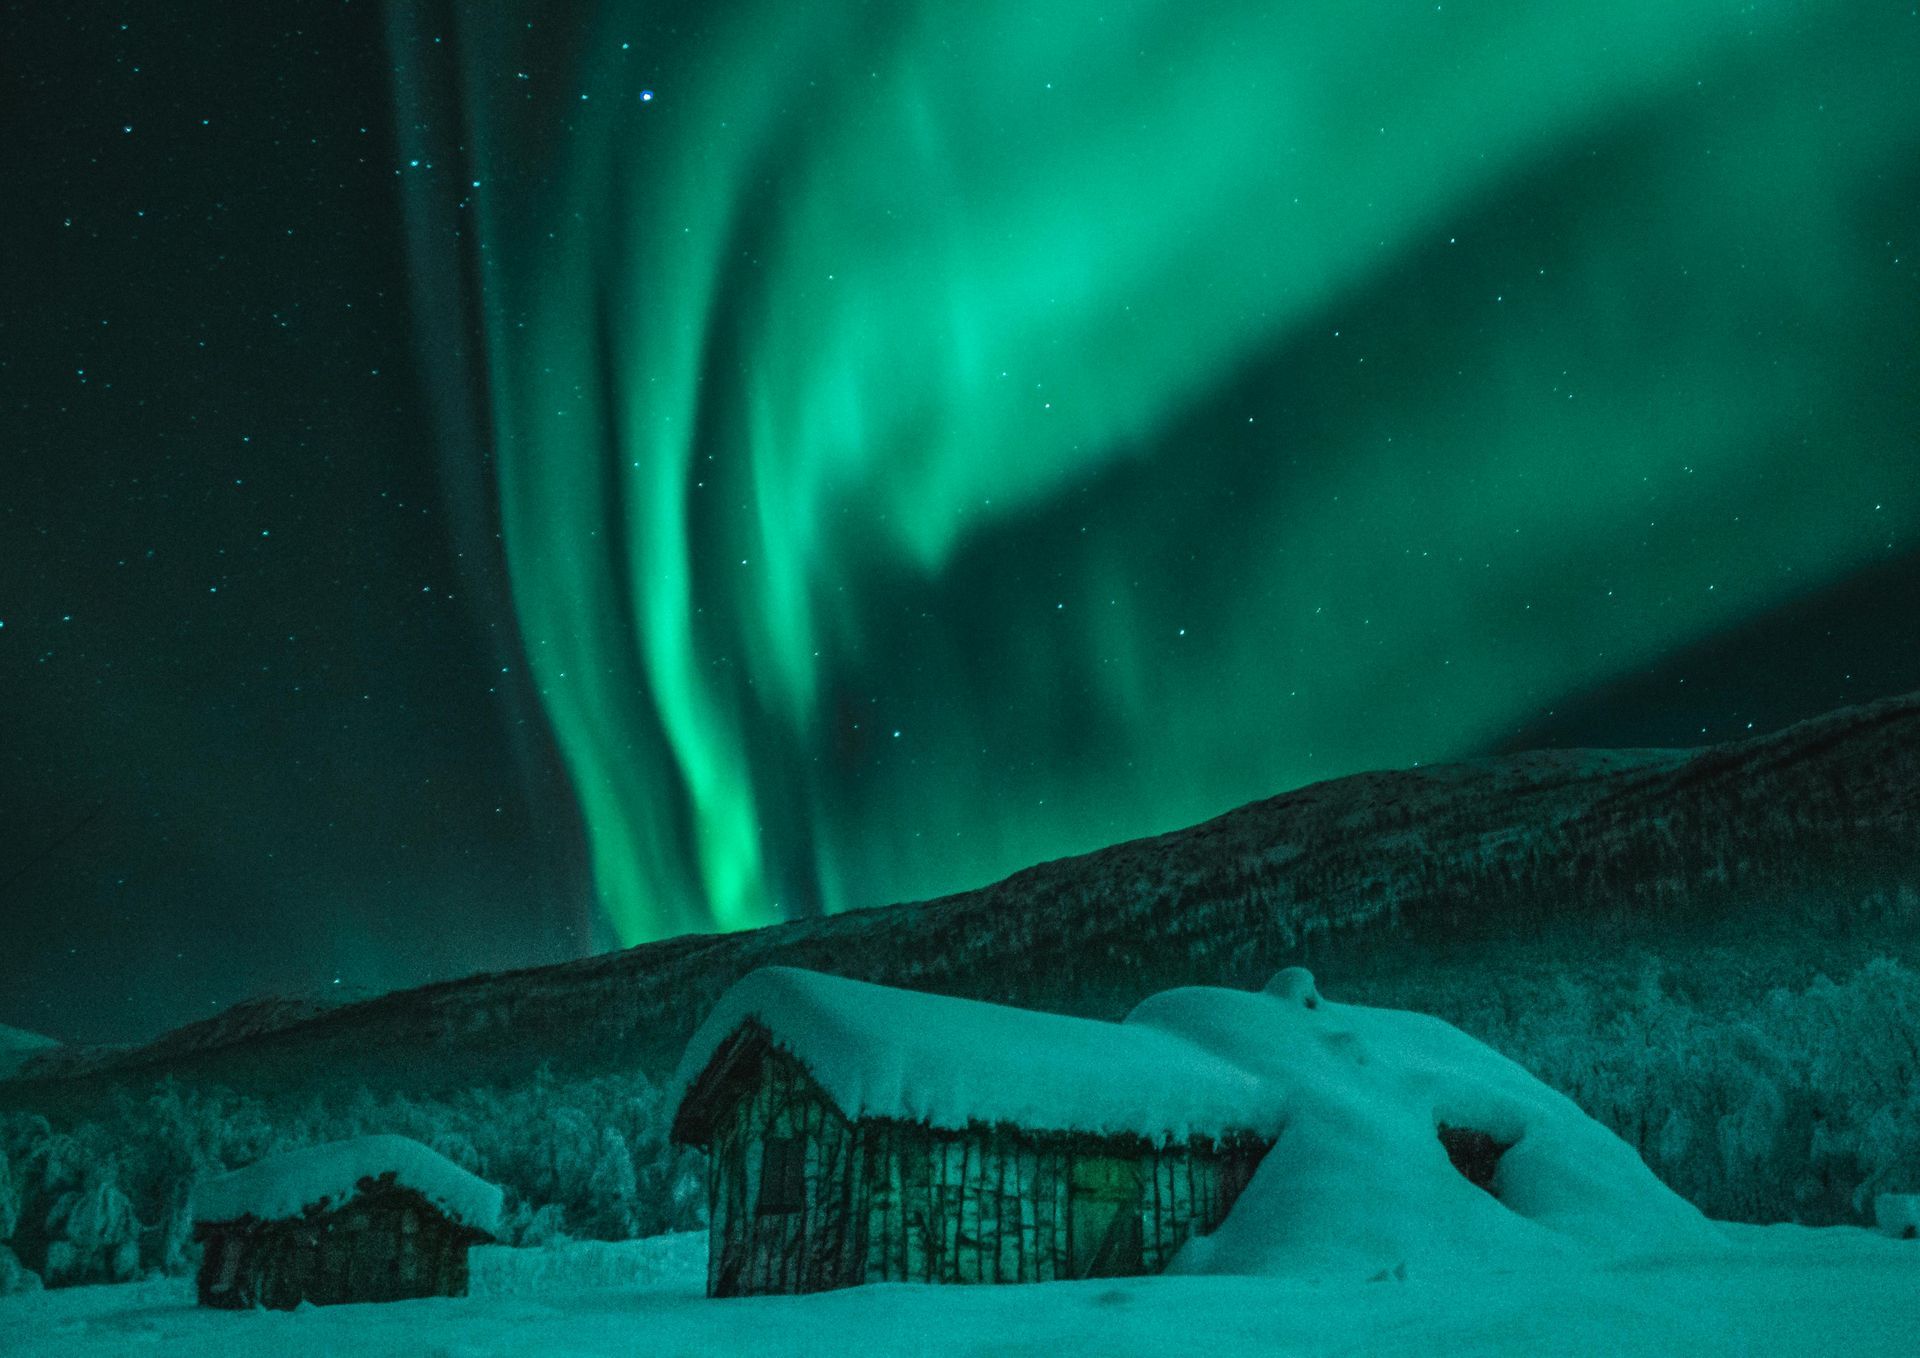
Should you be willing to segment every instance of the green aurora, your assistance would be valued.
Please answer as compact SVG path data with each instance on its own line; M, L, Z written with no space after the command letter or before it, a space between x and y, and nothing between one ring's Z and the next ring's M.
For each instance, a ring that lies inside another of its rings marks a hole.
M396 21L401 96L418 111L407 187L423 214L458 196L472 258L464 289L485 339L485 399L517 625L583 807L609 932L622 943L960 890L1035 861L1173 827L1328 775L1476 754L1530 715L1904 549L1919 523L1920 18L1904 3L1510 3L740 3L700 8L607 4L585 29L556 31L536 8Z

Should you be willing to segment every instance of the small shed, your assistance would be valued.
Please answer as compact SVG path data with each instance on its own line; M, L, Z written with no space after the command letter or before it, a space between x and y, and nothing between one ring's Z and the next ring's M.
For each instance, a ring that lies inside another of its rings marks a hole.
M200 1183L194 1192L195 1238L205 1247L197 1279L199 1304L216 1307L292 1309L304 1301L317 1305L467 1294L469 1246L493 1240L499 1228L502 1192L417 1141L395 1135L377 1135L317 1145L264 1159L247 1168Z
M1218 1226L1278 1135L1271 1103L1251 1076L1182 1036L1146 1024L1102 1022L892 988L778 966L751 973L728 992L694 1037L676 1075L675 1141L709 1150L709 1295L718 1296L815 1291L870 1282L1027 1282L1159 1272L1189 1238Z

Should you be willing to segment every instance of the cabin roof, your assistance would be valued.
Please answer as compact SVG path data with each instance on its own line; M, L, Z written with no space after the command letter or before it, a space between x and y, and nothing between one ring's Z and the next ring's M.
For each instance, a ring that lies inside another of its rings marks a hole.
M395 1135L374 1135L315 1145L265 1158L246 1168L197 1183L193 1196L194 1215L201 1225L225 1223L247 1218L268 1222L300 1218L314 1212L338 1210L387 1175L396 1186L415 1191L451 1221L492 1237L498 1234L503 1191L473 1175L418 1141Z
M676 1107L675 1140L702 1145L731 1099L743 1068L769 1045L796 1058L845 1116L906 1121L959 1130L972 1123L1006 1123L1036 1132L1140 1136L1158 1144L1245 1134L1272 1138L1279 1129L1272 1104L1252 1075L1170 1031L1139 1022L1106 1022L894 988L787 967L769 967L748 974L725 994L692 1039L668 1092Z

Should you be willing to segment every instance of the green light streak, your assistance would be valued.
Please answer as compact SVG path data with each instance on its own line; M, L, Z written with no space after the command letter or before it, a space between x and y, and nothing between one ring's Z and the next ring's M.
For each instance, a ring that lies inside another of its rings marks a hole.
M1738 622L1909 541L1916 523L1915 275L1888 231L1910 229L1920 117L1913 18L1872 4L1062 4L732 5L718 28L673 37L645 6L615 5L564 42L503 16L462 22L469 117L487 190L478 195L506 547L528 650L588 817L602 902L623 942L961 888L1035 860L1178 824L1321 776L1468 753L1557 697Z

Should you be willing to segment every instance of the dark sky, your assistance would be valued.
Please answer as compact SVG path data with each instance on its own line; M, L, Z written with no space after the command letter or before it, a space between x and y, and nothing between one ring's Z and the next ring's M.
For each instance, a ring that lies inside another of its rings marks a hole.
M0 1021L89 1040L139 1036L259 992L368 987L575 955L593 940L576 820L544 725L517 672L516 641L490 533L465 558L442 492L409 317L390 90L375 6L8 6L0 41L6 67L0 203L0 384L5 409L0 538L0 842L7 846L0 899Z
M1763 731L1837 705L1920 687L1920 113L1909 76L1920 27L1861 5L1736 33L1648 6L1574 6L1550 21L1463 4L1464 28L1273 34L1259 6L1162 31L1155 4L1061 5L1058 31L983 7L964 21L862 26L851 7L746 6L726 25L618 3L567 25L295 0L263 6L6 5L0 16L0 713L0 1021L74 1040L132 1040L255 994L380 989L672 933L965 888L1044 857L1181 824L1324 775L1543 744L1679 745Z

